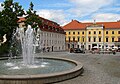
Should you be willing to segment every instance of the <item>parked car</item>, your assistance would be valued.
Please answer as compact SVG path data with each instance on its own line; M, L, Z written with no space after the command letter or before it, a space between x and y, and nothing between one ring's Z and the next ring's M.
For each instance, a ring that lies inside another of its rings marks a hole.
M85 51L79 48L74 48L74 53L85 53Z
M70 53L73 53L74 52L74 48L70 48Z
M120 52L120 46L117 50L117 52Z
M93 54L98 53L99 53L99 48L92 48L90 52Z

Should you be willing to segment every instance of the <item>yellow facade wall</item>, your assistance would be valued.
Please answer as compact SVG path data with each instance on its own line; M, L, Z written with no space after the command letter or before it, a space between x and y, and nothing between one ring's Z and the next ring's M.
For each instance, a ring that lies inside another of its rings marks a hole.
M69 40L73 41L73 37L75 37L75 41L78 41L78 36L80 38L79 41L79 42L83 42L82 38L84 37L84 42L86 42L86 31L84 30L65 30L66 34L66 41L68 41L70 36L71 39ZM70 31L70 35L69 33ZM84 35L83 33L84 31ZM79 32L79 33L78 34L78 32ZM73 34L74 33L76 34Z
M102 34L104 34L103 36L104 40L105 43L106 41L106 37L108 37L108 42L112 42L112 38L114 37L114 41L118 41L118 37L120 37L120 34L118 34L118 31L120 31L120 29L102 29L104 30L100 29L91 29L93 30L88 30L87 32L91 31L90 32L92 33L87 35L89 36L87 37L90 37L98 35L98 37L102 37ZM78 41L78 37L80 37L80 41L78 42L84 42L82 40L83 36L85 38L84 41L85 43L86 41L86 34L86 30L65 30L66 34L66 41L68 41L69 40L68 37L72 38L70 40L73 41L73 37L75 37L75 41ZM96 31L96 34L94 34L94 31ZM106 31L108 31L108 34L106 34ZM99 34L99 30L101 33L101 34ZM114 31L114 34L111 33ZM104 33L101 32L105 31L104 32ZM72 33L75 32L75 34ZM81 33L84 32L84 34ZM70 31L70 35L69 33ZM79 35L78 33L79 31Z
M108 40L108 42L112 42L112 37L114 37L114 41L118 41L118 37L120 37L120 34L117 33L120 31L120 29L105 29L104 32L104 42L106 42L106 37L110 38ZM105 33L108 31L108 34ZM111 33L114 32L114 34Z

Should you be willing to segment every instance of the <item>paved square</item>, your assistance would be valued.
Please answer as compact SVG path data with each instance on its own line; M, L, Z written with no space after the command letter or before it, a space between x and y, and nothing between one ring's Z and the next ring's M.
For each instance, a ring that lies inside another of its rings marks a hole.
M71 59L81 62L84 66L84 70L83 74L75 78L68 80L56 83L53 84L120 84L120 54L118 51L115 55L111 54L94 54L88 53L84 54L78 53L60 52L50 52L48 53L44 53L43 56L58 57L68 58Z

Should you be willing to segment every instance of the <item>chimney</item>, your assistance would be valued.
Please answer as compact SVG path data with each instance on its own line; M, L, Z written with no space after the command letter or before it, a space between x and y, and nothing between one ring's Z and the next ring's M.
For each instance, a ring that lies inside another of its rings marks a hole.
M95 19L93 24L96 24L96 20Z

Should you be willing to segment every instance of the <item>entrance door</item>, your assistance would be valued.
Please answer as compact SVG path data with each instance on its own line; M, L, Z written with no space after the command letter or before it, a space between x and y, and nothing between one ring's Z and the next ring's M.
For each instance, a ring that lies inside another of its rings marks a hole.
M53 45L52 47L52 52L53 50Z
M72 48L74 48L74 44L72 44Z
M68 44L68 49L70 49L70 44Z

